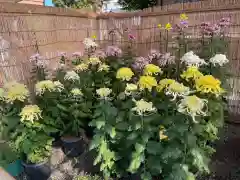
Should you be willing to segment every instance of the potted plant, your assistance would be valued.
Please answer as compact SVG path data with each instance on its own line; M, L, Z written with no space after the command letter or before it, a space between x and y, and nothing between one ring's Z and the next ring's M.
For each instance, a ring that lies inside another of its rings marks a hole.
M24 158L23 159L22 164L24 168L26 173L31 179L38 180L46 180L50 177L51 171L50 167L48 163L48 158L51 156L53 138L50 137L45 133L43 131L39 131L26 128L23 128L22 131L21 135L18 136L15 142L15 145Z
M15 82L10 82L5 84L4 84L3 88L0 88L0 140L1 138L0 147L0 164L7 172L13 176L17 176L21 173L23 169L21 164L20 157L13 144L11 138L13 133L21 126L20 121L19 114L22 108L27 100L29 96L29 92L27 88L24 84L22 84Z
M61 100L59 104L58 103L58 108L62 110L62 118L64 121L65 126L63 128L63 135L61 139L63 143L63 150L67 156L74 157L78 156L84 152L86 144L86 132L91 113L90 109L92 104L84 100L83 94L79 88L74 88L70 91L69 95L66 95L66 98Z

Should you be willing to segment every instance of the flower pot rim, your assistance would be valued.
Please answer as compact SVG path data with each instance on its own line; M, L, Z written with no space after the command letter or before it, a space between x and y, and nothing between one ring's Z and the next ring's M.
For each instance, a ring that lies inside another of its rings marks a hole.
M62 141L65 143L72 143L80 141L82 138L81 137L67 136L62 136L61 138L61 142Z
M36 163L30 164L29 164L23 161L21 161L21 164L25 167L38 167L43 165L47 163L49 161L47 160L44 161L40 163L34 164Z

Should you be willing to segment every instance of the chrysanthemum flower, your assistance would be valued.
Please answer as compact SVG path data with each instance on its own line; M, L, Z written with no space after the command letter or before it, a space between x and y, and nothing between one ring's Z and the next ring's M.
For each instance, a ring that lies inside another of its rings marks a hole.
M97 57L90 57L88 61L88 64L94 65L101 64L102 63L100 59Z
M73 88L70 92L73 96L77 97L78 96L83 96L83 94L81 90L82 89L77 88Z
M55 91L60 92L62 92L64 89L64 85L59 81L55 81L53 82L55 86Z
M75 66L74 70L79 73L79 72L86 71L88 68L88 64L84 63L80 63L79 65Z
M157 66L153 64L149 64L145 66L144 71L144 75L150 75L148 76L156 75L162 72L160 67Z
M198 123L197 122L195 119L196 116L205 116L206 114L207 113L203 110L206 109L207 105L207 100L198 98L198 97L194 95L192 96L187 96L182 99L178 105L178 111L181 113L189 115L192 117L194 123Z
M122 55L122 51L119 47L115 46L108 46L106 49L106 55L108 56L112 56L121 57Z
M187 81L191 80L195 80L200 77L204 75L198 70L198 67L194 66L189 66L186 71L184 71L181 75L181 77Z
M47 91L51 92L55 91L55 85L53 81L49 80L45 80L38 82L35 86L36 93L37 95L41 95L43 94Z
M133 108L132 107L132 111L136 112L138 114L136 115L142 116L147 114L148 113L154 112L157 110L155 109L157 108L153 107L153 103L151 102L147 102L142 99L138 101L135 101L136 106Z
M227 55L221 54L216 54L215 56L210 59L210 63L212 63L215 67L217 65L222 66L227 63L229 62L229 61L226 56Z
M224 92L224 90L220 87L221 83L218 79L215 78L211 75L206 75L201 77L197 79L196 79L195 83L197 91L199 91L201 93L211 93L216 95L217 96L218 96Z
M160 92L166 89L166 87L167 89L169 85L176 82L174 81L176 80L170 79L163 79L159 81L159 83L156 88L158 92Z
M182 97L183 96L189 95L190 91L190 88L185 86L181 83L179 83L175 81L175 82L171 84L167 87L165 91L166 95L170 95L174 97L173 98L172 100L175 100L178 96Z
M181 14L180 15L180 19L183 20L188 20L188 16L184 13L183 13Z
M74 81L72 82L77 81L80 79L80 78L76 72L74 71L70 71L66 72L66 73L64 77L64 80Z
M148 91L152 91L152 88L157 86L157 82L155 78L151 76L141 76L139 80L138 85L140 89L141 90L148 89Z
M181 59L180 59L182 63L184 63L188 66L195 66L199 67L199 66L207 64L204 60L205 59L200 59L198 55L197 57L196 53L195 55L193 51L191 51L186 53L185 53Z
M10 82L12 83L8 83L4 85L5 93L4 100L9 103L12 103L17 100L23 102L26 100L29 95L29 91L25 85L23 84L22 84L15 82Z
M121 68L117 71L116 78L125 81L123 80L127 81L130 81L133 75L135 74L133 72L130 68L124 67L122 68Z
M97 95L102 99L109 99L109 95L111 94L112 90L108 88L100 88L96 90Z
M85 38L83 42L83 43L87 49L91 48L94 47L92 48L98 47L98 44L95 42L90 38Z
M102 64L100 64L98 68L98 72L102 72L103 71L108 72L110 68L110 66L104 63Z
M159 139L162 140L167 140L168 138L167 134L166 136L165 133L166 131L164 127L162 126L160 126L159 131Z
M22 109L22 110L20 114L21 118L21 120L20 118L21 122L26 121L31 121L29 122L33 123L41 118L41 112L40 108L36 105L27 105L23 108Z
M169 31L170 30L172 29L172 25L169 23L168 22L165 26L165 29Z
M138 90L138 88L136 84L129 83L131 84L127 83L126 85L125 92L123 92L127 95L130 95L134 92Z

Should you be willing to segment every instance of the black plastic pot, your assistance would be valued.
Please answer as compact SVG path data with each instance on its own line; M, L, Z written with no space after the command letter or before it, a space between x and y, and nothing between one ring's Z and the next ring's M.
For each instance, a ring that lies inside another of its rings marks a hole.
M66 156L71 157L75 157L79 156L84 152L85 148L85 143L83 139L82 138L74 137L62 137L61 140L62 140L62 144L63 152L64 152Z
M25 172L28 176L30 179L31 180L46 180L50 177L51 173L51 169L48 163L47 162L43 162L38 164L27 164L23 162L22 163L22 164L25 170Z

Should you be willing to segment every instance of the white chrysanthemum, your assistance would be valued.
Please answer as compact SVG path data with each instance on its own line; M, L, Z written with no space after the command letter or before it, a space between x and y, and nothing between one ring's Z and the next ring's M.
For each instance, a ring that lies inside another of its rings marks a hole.
M172 83L166 88L165 93L166 95L170 95L174 97L173 98L172 100L175 100L178 96L182 97L190 94L190 88L186 86L185 87L182 83L174 82Z
M109 99L109 95L111 94L112 90L108 88L100 88L96 90L97 95L102 99Z
M83 43L87 49L91 48L92 47L98 47L98 44L91 39L89 38L85 38L83 42Z
M128 83L126 85L125 92L123 92L127 95L131 95L132 93L137 91L138 90L138 86L136 84Z
M54 81L55 89L55 91L60 92L62 92L64 89L64 85L59 81Z
M73 88L71 91L71 94L76 97L79 96L83 96L83 94L81 90L82 89L77 88Z
M227 63L229 62L229 61L226 56L227 55L221 54L217 54L209 60L211 61L210 62L215 66L217 65L222 66Z
M51 92L55 91L55 85L53 81L49 80L45 80L38 82L35 86L36 93L37 95L41 95L43 94L47 91Z
M70 71L66 72L66 73L64 77L64 80L74 81L72 82L77 81L80 79L80 78L78 74L74 71Z
M207 113L203 110L206 109L208 100L198 98L198 97L194 95L192 96L187 96L182 99L178 105L178 112L189 115L192 117L194 123L198 123L197 122L195 119L196 116L205 116L206 114Z
M132 107L132 111L136 112L137 114L137 115L141 116L146 115L146 113L156 112L155 111L157 110L155 109L157 108L153 107L153 103L151 102L147 102L142 99L138 101L135 101L136 106L133 108Z
M180 59L182 63L184 63L188 66L195 66L199 67L199 66L207 64L204 60L205 59L198 58L200 57L195 54L193 53L195 52L191 51L189 52L188 52Z

